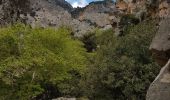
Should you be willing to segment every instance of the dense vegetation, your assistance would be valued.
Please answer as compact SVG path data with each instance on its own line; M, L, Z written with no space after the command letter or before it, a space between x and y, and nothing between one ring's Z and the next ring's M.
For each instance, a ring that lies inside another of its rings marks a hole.
M146 92L150 84L153 80L157 74L160 68L152 59L149 50L149 46L156 30L155 22L153 21L146 21L134 26L130 26L124 33L125 35L120 37L116 37L111 30L106 31L101 33L97 36L96 35L97 50L91 60L87 71L84 76L83 82L82 83L84 87L85 93L91 100L145 100L145 98Z
M33 29L26 25L19 24L0 29L0 100L46 100L62 96L71 97L86 97L92 100L145 100L146 90L157 74L160 68L153 60L149 51L149 46L156 30L156 25L154 21L145 21L135 25L126 26L123 36L115 36L113 30L101 31L96 31L95 34L91 34L84 37L81 42L71 37L70 30L65 27L62 27L58 29L48 28L45 29L41 28L35 28Z
M63 95L65 92L65 85L70 93L74 90L72 84L66 84L73 79L74 74L78 75L81 74L84 69L86 64L85 51L82 47L82 43L76 40L71 39L69 35L70 32L64 28L57 29L57 30L49 28L45 29L39 28L31 29L30 27L19 24L16 25L7 27L8 28L1 28L0 31L0 100L25 100L34 99L35 97L47 100L47 98L55 97ZM69 88L70 85L73 88Z

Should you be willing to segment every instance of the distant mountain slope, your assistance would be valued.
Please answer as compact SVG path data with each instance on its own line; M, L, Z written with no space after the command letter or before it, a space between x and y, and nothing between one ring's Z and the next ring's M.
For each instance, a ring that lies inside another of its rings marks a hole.
M60 6L66 10L71 11L73 10L73 6L72 8L71 3L70 5L67 1L63 0L58 0L52 1L54 0L47 0L52 2L56 3L55 4Z
M112 21L113 15L114 17L116 12L117 14L117 11L115 7L115 5L113 1L98 1L94 2L91 2L90 4L83 8L79 8L73 11L72 13L75 18L81 21L85 21L90 23L98 27L105 27L106 25L110 25L111 23L111 19Z
M45 27L50 26L55 27L59 27L63 25L69 26L69 27L73 28L73 30L75 34L75 36L79 37L86 33L91 31L96 27L100 28L104 28L105 26L110 25L110 14L115 11L115 6L113 2L96 2L90 3L87 7L74 9L73 8L69 3L64 0L14 0L2 0L1 4L0 5L0 24L3 25L16 22L17 21L21 21L32 26L33 27L38 26Z

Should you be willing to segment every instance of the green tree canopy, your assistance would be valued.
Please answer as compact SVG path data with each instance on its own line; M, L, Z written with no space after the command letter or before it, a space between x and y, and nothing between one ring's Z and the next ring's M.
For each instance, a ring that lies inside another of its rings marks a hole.
M98 47L98 48L95 54L94 53L94 58L92 58L87 71L84 78L81 84L84 86L85 94L86 95L93 100L145 100L145 95L148 88L150 84L156 76L159 71L160 67L152 60L149 50L149 46L152 39L157 28L155 22L151 21L147 21L139 24L138 25L129 27L126 31L125 35L120 37L116 37L112 31L110 30L102 32L96 39Z
M45 29L41 28L37 28L33 29L27 26L20 24L15 25L0 29L0 89L0 100L28 100L34 98L38 95L46 93L46 87L50 84L56 88L62 94L62 88L60 88L60 83L61 85L63 81L72 79L72 71L76 72L81 74L85 67L86 63L85 51L81 42L74 40L70 37L70 32L66 28L62 27L58 29L48 28Z

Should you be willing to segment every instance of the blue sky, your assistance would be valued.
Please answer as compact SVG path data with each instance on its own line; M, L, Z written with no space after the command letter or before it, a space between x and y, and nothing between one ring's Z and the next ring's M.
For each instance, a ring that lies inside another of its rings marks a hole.
M89 3L93 1L103 1L101 0L65 0L67 1L74 7L83 7L87 5Z

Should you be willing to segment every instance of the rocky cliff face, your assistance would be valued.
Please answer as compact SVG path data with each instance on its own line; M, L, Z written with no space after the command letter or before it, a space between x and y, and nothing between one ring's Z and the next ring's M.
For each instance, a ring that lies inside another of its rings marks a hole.
M12 23L20 19L19 16L21 13L25 14L30 11L29 6L30 5L28 1L29 0L25 0L24 2L20 0L0 0L0 24L3 25L10 23Z
M122 14L132 14L136 16L134 17L140 18L138 19L142 20L148 16L153 17L155 17L155 13L154 9L151 8L151 5L154 5L155 8L155 5L153 0L122 0L124 1L120 0L117 0L116 8L117 7L119 9L121 9ZM154 0L156 1L158 0Z
M111 19L112 21L117 11L115 7L115 3L112 1L96 1L98 2L93 2L89 4L89 5L84 8L81 9L81 7L79 10L75 10L73 13L73 15L78 15L76 16L75 17L75 18L81 21L84 21L90 23L95 26L101 28L105 27L106 26L111 24Z
M16 22L17 21L21 21L32 26L33 27L38 26L45 27L49 26L54 27L59 27L63 25L65 25L72 28L73 32L76 37L80 37L87 33L88 32L93 31L95 27L102 28L111 24L110 18L111 19L112 18L111 13L113 14L114 10L115 12L115 7L113 2L94 2L87 6L88 7L77 9L73 9L73 7L68 3L64 0L15 0L0 0L0 24L3 25Z
M151 43L150 50L152 51L153 55L154 59L155 58L159 65L164 66L161 70L160 73L151 85L148 91L146 100L169 100L170 98L170 64L170 33L170 25L169 27L170 21L170 4L169 0L162 0L164 1L160 1L159 10L160 8L159 13L161 19L160 24L160 26L158 32L153 40L152 45Z

